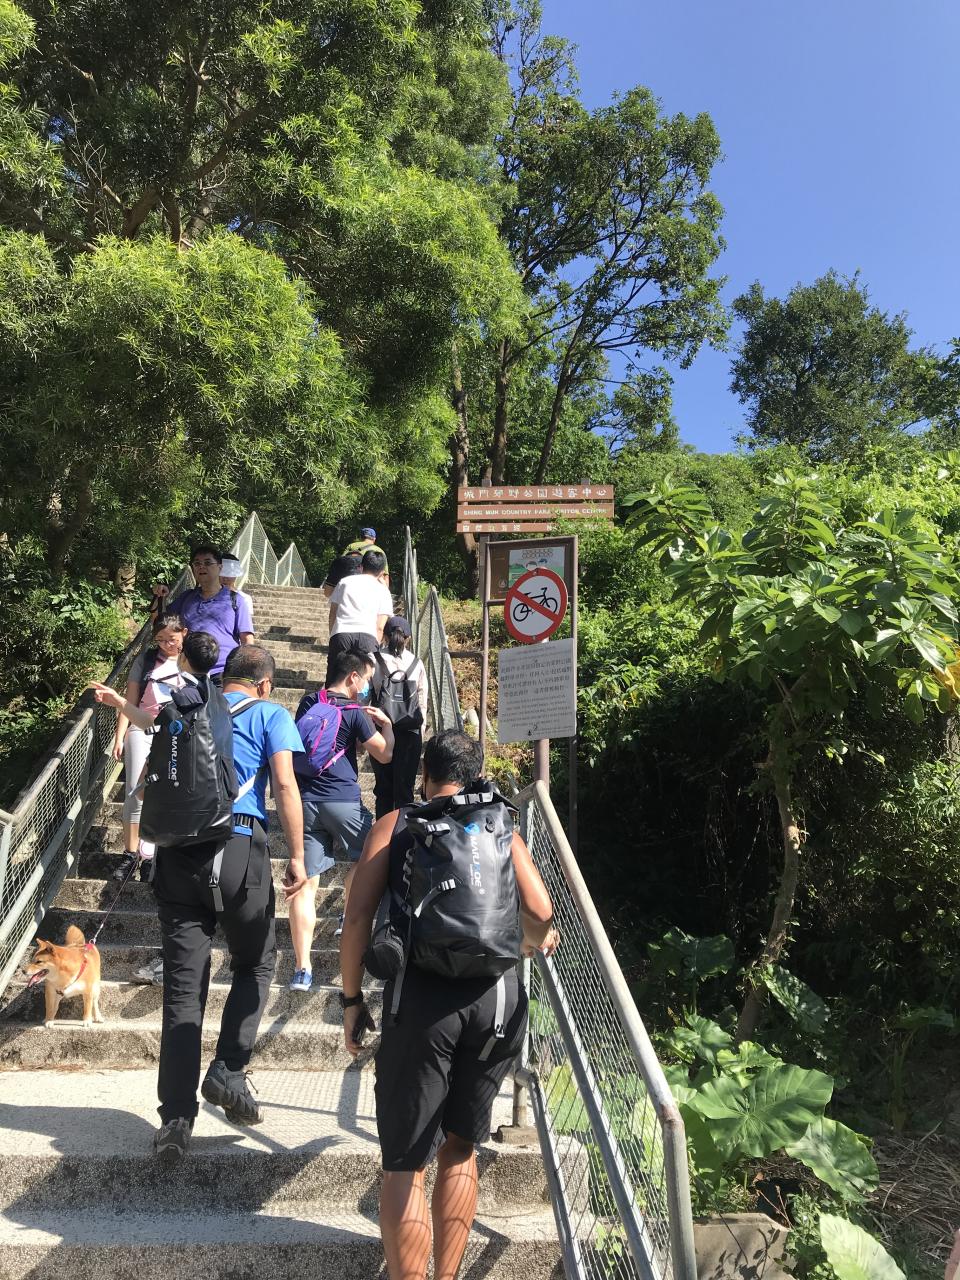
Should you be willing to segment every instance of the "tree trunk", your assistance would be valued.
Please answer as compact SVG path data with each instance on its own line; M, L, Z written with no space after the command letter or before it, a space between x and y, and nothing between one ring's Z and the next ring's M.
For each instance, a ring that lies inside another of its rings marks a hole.
M52 527L47 537L47 556L48 564L55 577L61 576L73 543L87 521L92 507L93 495L89 472L82 467L73 478L73 485L76 495L73 510Z
M458 487L469 483L470 444L468 426L467 396L463 386L462 373L457 347L454 343L452 357L452 401L456 416L456 426L450 441L452 462L451 479L456 504L456 491ZM476 594L479 586L479 561L477 539L472 533L457 535L458 548L463 559L468 578L468 585L472 594Z
M782 830L783 852L783 868L776 898L773 917L766 942L757 963L761 966L776 963L784 950L792 917L798 882L802 837L793 807L788 768L783 758L784 750L782 740L771 742L768 766L771 770ZM735 1034L737 1043L753 1039L763 1006L763 985L751 980L744 1005L739 1017Z
M492 485L503 485L505 478L509 420L508 403L511 374L510 346L505 338L500 345L499 358L495 374L495 396L493 434L489 462L485 475Z
M544 484L559 424L559 420L569 385L569 374L564 366L559 374L542 448L534 479L534 483L538 485Z

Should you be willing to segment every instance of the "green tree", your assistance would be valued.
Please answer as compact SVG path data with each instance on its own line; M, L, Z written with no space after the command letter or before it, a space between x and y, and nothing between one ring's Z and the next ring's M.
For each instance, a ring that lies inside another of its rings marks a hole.
M849 730L848 708L855 699L880 712L885 698L898 700L901 715L920 722L928 708L951 709L954 697L948 668L956 657L960 576L956 562L932 523L908 506L877 509L867 500L858 505L849 491L841 504L829 480L790 472L779 477L746 530L733 533L710 522L710 510L700 491L667 478L651 492L629 501L643 541L660 550L676 599L692 607L703 620L698 638L717 679L747 686L763 700L766 756L758 772L776 799L782 835L783 866L768 934L750 978L737 1029L739 1039L751 1039L761 1011L764 976L787 946L801 868L803 834L796 785L811 757L821 753L840 761L859 745Z
M732 366L731 388L746 407L750 444L789 443L803 448L816 460L842 459L862 452L872 442L898 436L927 417L929 384L935 363L927 350L910 348L911 332L903 315L891 316L871 305L868 292L856 275L846 279L831 271L810 285L797 285L783 300L766 296L759 282L733 302L734 313L746 326Z
M10 447L22 460L5 476L7 534L30 530L42 537L56 571L81 552L84 572L164 538L171 519L227 528L236 511L255 504L276 515L281 531L310 539L367 503L383 518L403 503L429 511L442 496L441 470L454 417L445 394L452 337L512 324L521 304L517 281L491 215L489 144L508 98L502 69L487 47L480 4L339 0L220 1L201 14L172 0L128 14L101 0L29 0L30 20L3 0L0 54L12 82L0 92L0 138L16 135L0 171L0 268L5 286L0 308L0 416Z
M508 475L512 420L519 415L512 394L525 361L548 368L553 390L538 417L539 453L526 479L545 479L570 396L608 374L608 356L626 361L628 392L615 411L622 424L654 419L669 408L663 394L663 369L645 370L649 353L688 364L704 341L720 341L726 318L718 296L719 280L709 274L721 247L719 203L706 187L720 147L709 117L665 116L647 88L632 88L606 107L590 112L578 97L573 51L568 42L541 33L541 6L534 0L515 9L502 9L494 26L493 47L511 77L513 96L510 116L497 141L504 200L499 229L528 296L528 311L522 332L503 331L488 343L481 369L490 391L463 384L491 416L481 461L459 455L460 478L470 465L498 484Z

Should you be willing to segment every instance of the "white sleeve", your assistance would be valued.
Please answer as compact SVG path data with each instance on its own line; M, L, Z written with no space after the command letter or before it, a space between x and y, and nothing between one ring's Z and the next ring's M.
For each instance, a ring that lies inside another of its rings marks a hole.
M378 607L378 613L384 613L388 616L392 616L394 612L393 598L388 588L384 585L380 584L382 589L381 602L382 607Z
M419 659L415 659L418 664L417 686L420 705L424 719L426 722L429 701L428 684L424 665Z
M344 585L347 579L343 579L333 590L329 599L329 603L338 605L342 603L344 592Z

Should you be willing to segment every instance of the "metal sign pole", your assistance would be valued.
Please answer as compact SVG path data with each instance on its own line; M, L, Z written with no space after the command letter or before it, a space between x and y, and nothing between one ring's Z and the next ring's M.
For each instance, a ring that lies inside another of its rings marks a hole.
M572 850L576 855L578 847L578 739L576 732L569 740L568 772L569 782L568 838ZM574 693L574 707L576 705L578 678L578 538L575 534L573 539L571 580L569 585L571 616L571 636L573 648Z
M482 564L481 590L482 594L482 649L479 724L479 738L482 752L485 760L488 712L488 693L490 650L490 601L491 567L489 554L484 554Z

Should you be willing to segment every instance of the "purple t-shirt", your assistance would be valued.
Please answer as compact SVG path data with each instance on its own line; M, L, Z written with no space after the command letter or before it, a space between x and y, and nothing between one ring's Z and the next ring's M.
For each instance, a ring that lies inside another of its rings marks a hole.
M240 634L246 632L252 633L254 629L250 607L243 594L224 587L215 596L205 599L199 588L193 588L181 594L168 604L165 612L179 615L189 631L203 631L212 635L219 645L219 655L217 661L211 669L210 675L221 674L231 650L240 644Z

